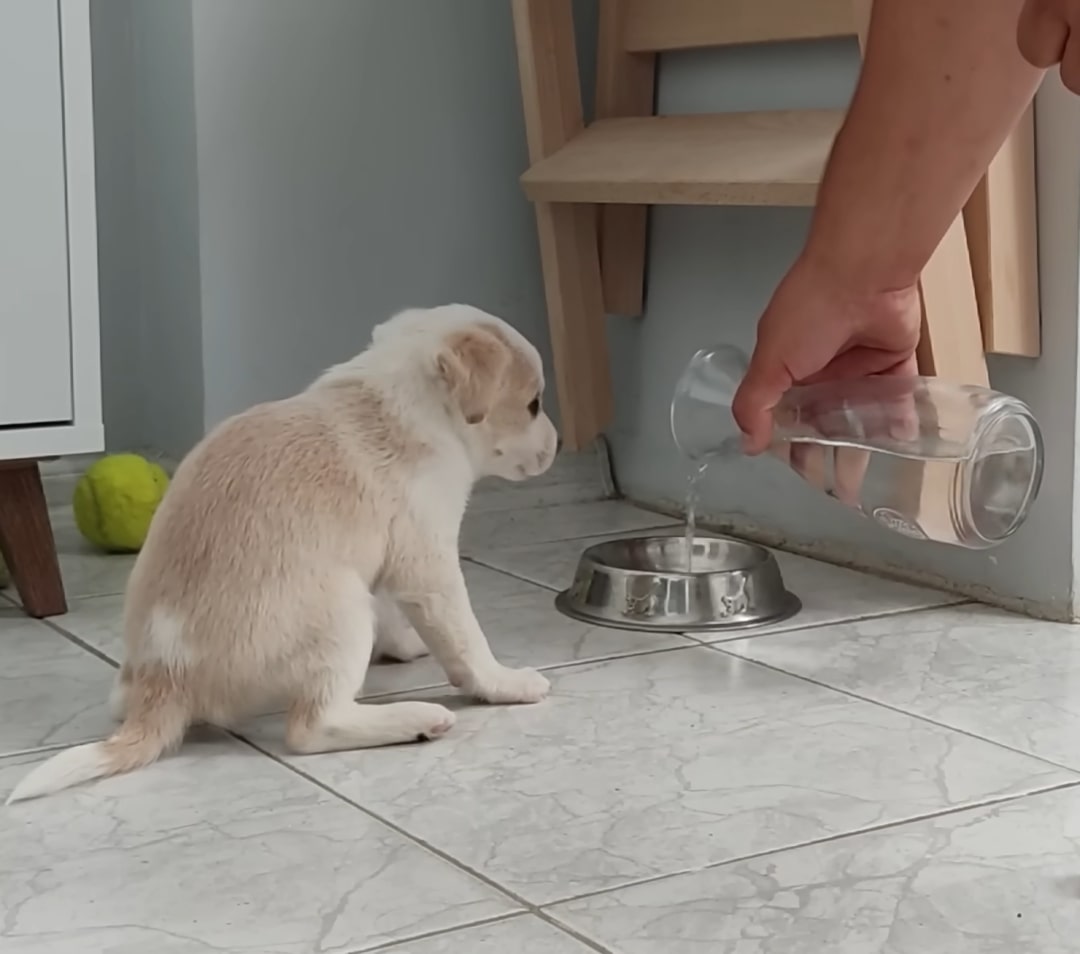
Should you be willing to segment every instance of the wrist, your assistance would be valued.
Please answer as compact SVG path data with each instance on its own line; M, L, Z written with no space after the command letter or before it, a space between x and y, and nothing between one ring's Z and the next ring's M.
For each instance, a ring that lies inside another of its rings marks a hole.
M921 321L921 300L917 273L910 275L897 270L875 272L862 266L856 257L835 253L835 249L820 250L809 244L792 268L792 272L801 275L813 288L824 289L828 300L834 301L838 316L848 316L855 323L869 323L879 326L910 326L914 321L916 328Z
M884 259L878 260L858 251L849 251L837 244L830 243L823 245L809 241L796 262L796 267L811 271L845 299L858 300L895 297L904 298L918 291L920 271Z
M812 267L831 277L834 283L857 294L868 296L903 291L917 287L920 275L928 257L904 248L891 231L866 228L837 227L823 214L815 219L801 257Z

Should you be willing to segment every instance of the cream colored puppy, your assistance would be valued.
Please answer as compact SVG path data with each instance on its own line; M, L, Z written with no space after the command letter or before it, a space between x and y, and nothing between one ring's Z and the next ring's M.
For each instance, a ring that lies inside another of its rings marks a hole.
M504 322L470 306L405 311L377 328L367 351L327 372L297 397L255 407L218 425L183 461L157 514L129 581L124 618L126 657L110 702L122 724L109 740L71 748L37 767L16 787L9 803L146 765L180 744L188 727L200 721L226 727L278 705L287 709L286 743L295 752L312 753L432 739L451 729L455 716L442 705L416 701L371 705L354 702L374 652L409 659L429 648L455 686L488 703L535 703L547 695L548 681L534 670L507 668L496 661L472 610L459 563L458 531L472 486L482 475L521 480L547 470L556 453L556 431L540 405L544 383L540 356L529 342Z

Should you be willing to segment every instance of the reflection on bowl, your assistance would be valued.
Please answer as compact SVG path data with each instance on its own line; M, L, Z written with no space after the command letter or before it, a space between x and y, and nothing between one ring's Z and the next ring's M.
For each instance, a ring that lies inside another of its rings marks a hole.
M802 608L798 599L786 590L774 554L759 545L722 537L695 537L689 554L685 535L632 537L604 542L588 548L581 557L571 586L556 597L556 606L564 615L600 626L662 633L679 632L711 632L767 625L789 618Z

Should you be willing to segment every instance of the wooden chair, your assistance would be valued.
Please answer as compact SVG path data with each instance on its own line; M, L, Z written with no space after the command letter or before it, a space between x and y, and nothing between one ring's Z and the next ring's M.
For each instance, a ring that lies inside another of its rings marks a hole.
M643 313L648 206L661 204L812 206L832 141L843 118L843 110L795 110L664 117L653 114L657 54L673 50L865 34L870 0L600 0L595 121L584 125L570 0L512 0L530 163L521 183L535 206L565 444L580 449L604 430L613 415L604 313L635 315ZM1033 125L1029 114L1010 140L923 273L924 329L919 358L922 371L978 384L987 382L984 350L1036 356L1039 346L1035 229Z

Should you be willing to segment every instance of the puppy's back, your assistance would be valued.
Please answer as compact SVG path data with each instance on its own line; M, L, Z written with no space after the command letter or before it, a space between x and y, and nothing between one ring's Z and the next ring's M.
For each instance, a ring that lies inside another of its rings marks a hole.
M152 612L163 610L181 620L190 649L198 651L225 638L255 640L255 629L272 613L283 627L304 614L303 598L318 599L319 575L332 566L348 565L368 579L376 573L385 545L385 530L378 518L385 510L377 483L371 480L373 453L362 434L343 426L326 403L305 394L288 400L261 405L221 423L182 462L156 516L129 583L126 630L129 658L136 658Z

